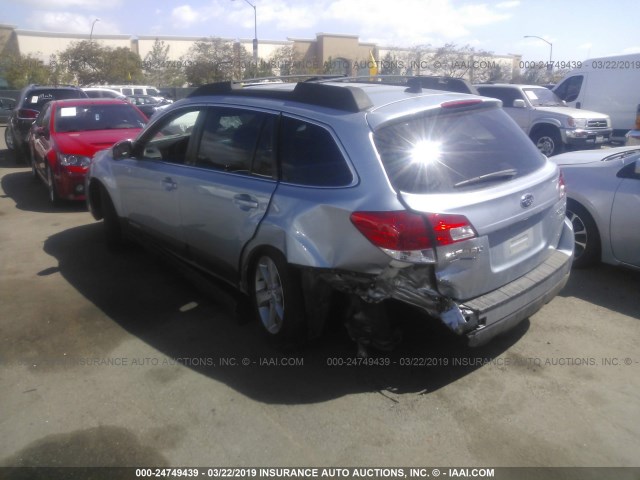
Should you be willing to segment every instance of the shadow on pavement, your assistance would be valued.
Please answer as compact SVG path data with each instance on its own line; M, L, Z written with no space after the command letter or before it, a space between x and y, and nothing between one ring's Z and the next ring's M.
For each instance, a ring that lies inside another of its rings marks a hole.
M377 392L395 402L394 394L433 392L479 368L478 359L490 359L501 354L519 339L528 329L528 321L484 347L469 349L447 332L430 326L430 322L412 312L398 319L404 330L404 340L394 352L371 357L381 366L347 366L355 356L357 350L340 324L321 337L298 352L279 352L264 341L258 323L234 312L235 299L222 287L214 286L206 293L152 253L136 247L119 254L107 252L103 239L101 222L69 229L49 237L43 249L58 260L58 269L65 280L121 327L178 363L225 384L256 400L269 403L292 404L320 402L352 393ZM118 344L90 329L72 328L99 351L108 352ZM171 369L158 367L157 377L171 376ZM295 366L274 366L287 361L304 362ZM220 366L223 358L237 365ZM74 339L75 344L83 344L82 339ZM405 365L410 357L414 365ZM102 350L97 342L105 343Z
M568 284L559 294L564 297L574 297L622 314L635 318L640 320L640 312L638 296L638 288L640 284L640 272L624 268L604 264L600 264L591 268L585 269L573 269Z
M34 177L30 168L24 168L24 171L9 173L3 176L1 181L1 185L4 196L13 199L16 204L16 208L25 211L48 213L60 213L68 211L76 212L86 210L86 204L83 202L60 202L60 205L53 206L49 200L47 188L43 181L39 178ZM0 165L4 164L4 160L0 160Z

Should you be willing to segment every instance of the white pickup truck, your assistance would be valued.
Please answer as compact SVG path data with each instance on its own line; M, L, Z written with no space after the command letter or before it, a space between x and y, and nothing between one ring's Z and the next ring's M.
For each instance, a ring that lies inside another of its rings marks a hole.
M608 115L596 112L568 107L565 103L550 90L544 87L531 85L501 84L484 84L475 86L481 95L498 99L502 101L504 110L508 113L532 140L543 154L550 156L560 153L567 147L582 149L592 148L609 142L612 132L611 121Z

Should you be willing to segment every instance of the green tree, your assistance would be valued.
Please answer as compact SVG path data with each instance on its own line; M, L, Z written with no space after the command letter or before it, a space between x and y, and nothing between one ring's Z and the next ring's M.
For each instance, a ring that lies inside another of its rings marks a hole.
M397 54L390 51L388 51L379 63L379 73L382 75L401 75L403 71L403 62Z
M190 86L196 86L214 82L244 78L245 69L251 63L251 58L244 46L215 37L197 41L189 50L186 56L181 59L185 69L186 80Z
M0 70L7 83L10 88L19 89L31 83L39 83L44 84L48 83L51 75L51 68L41 60L31 55L24 55L17 53L11 53L0 58Z
M102 73L101 78L101 82L112 84L124 83L139 84L143 82L144 78L140 56L124 46L114 49L108 48L103 52L105 69Z
M58 55L58 64L64 68L66 75L76 80L79 85L86 85L106 83L140 83L143 79L140 56L125 47L114 48L102 46L95 42L85 41L73 42L69 47Z
M275 50L271 55L270 60L273 69L276 74L282 76L296 75L314 73L318 72L311 72L306 69L300 59L297 51L291 46L284 46Z
M479 70L476 66L478 62L482 65L483 60L491 63L492 52L476 49L467 45L460 47L453 43L449 43L437 49L433 55L432 72L437 75L458 78L468 77L472 82L483 76L488 75L488 69L481 66Z
M144 78L146 83L160 87L179 87L186 83L186 78L184 73L181 68L182 62L170 60L169 54L170 46L163 41L156 39L151 49L144 58L143 67Z

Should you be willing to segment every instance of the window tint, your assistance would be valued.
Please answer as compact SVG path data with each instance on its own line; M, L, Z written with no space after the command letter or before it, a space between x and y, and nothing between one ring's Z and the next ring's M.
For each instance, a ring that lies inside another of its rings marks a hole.
M239 173L251 173L252 163L267 114L259 112L229 108L210 108L205 122L196 160L196 165L204 167Z
M514 100L519 99L523 99L523 97L519 90L514 88L485 87L477 87L480 94L487 97L496 98L502 101L504 107L513 107Z
M53 100L69 99L84 98L84 94L80 90L66 89L52 89L48 90L44 89L38 89L36 90L28 91L24 100L24 107L33 110L40 111L44 105Z
M554 93L550 90L546 88L541 87L539 88L522 88L525 94L532 104L534 106L562 106L562 100Z
M529 139L501 108L495 107L415 117L380 128L374 135L374 141L394 189L411 193L444 193L484 187L533 172L544 164L544 158Z
M324 128L304 121L287 117L283 117L281 122L279 143L282 181L304 185L323 186L342 186L349 185L353 179L351 172L340 150L331 134Z
M127 129L144 127L146 121L135 108L128 104L117 104L113 105L99 105L67 106L57 108L55 116L55 128L57 132L85 131L96 130Z
M151 133L151 137L142 141L140 156L145 159L157 160L181 164L185 163L187 155L187 151L192 132L199 117L203 112L199 110L188 110L166 119L154 129L155 133Z
M579 95L580 91L583 81L583 75L577 75L567 79L557 87L554 91L558 97L568 102L572 102L576 100Z
M35 124L39 127L46 126L48 125L48 121L50 118L50 105L48 102L43 108L41 112L38 116L35 122Z

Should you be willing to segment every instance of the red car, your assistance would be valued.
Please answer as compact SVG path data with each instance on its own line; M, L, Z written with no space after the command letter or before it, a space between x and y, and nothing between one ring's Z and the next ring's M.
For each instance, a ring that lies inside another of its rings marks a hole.
M96 152L110 147L118 141L135 138L147 121L143 113L136 107L127 101L114 99L95 99L88 98L52 101L46 104L33 124L29 136L29 149L34 178L40 176L48 187L50 201L55 204L60 200L85 200L84 180L92 157Z

